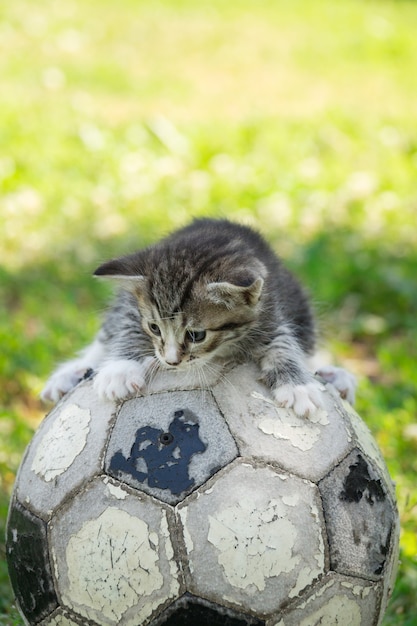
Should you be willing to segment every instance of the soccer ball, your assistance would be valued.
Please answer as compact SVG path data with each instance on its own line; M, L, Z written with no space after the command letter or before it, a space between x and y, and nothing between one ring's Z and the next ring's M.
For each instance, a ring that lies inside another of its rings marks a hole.
M203 381L179 378L175 372L161 373L154 379L147 394L116 403L97 398L90 380L85 380L63 398L42 423L27 450L18 474L8 517L7 554L10 576L18 606L27 623L45 626L103 625L200 626L312 626L316 625L373 626L380 624L395 578L398 551L399 525L393 485L374 439L352 408L327 384L324 390L324 406L310 419L300 418L291 410L278 407L259 380L259 372L254 364L243 364L221 373L209 372Z

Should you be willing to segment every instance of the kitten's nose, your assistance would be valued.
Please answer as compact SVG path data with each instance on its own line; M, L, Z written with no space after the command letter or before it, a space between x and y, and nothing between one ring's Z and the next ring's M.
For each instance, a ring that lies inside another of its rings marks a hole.
M181 356L179 351L176 346L167 346L164 356L165 362L170 366L178 366L181 362Z
M176 361L165 359L167 365L171 366L175 366L179 365L181 361L179 360L174 360Z

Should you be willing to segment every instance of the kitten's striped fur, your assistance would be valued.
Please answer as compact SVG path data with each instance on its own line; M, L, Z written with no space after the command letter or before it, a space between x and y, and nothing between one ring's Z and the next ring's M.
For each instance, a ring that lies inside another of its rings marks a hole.
M42 396L55 401L73 386L88 369L97 370L94 385L99 394L111 398L121 398L145 389L148 372L156 366L180 370L200 366L252 359L259 364L265 381L278 403L292 407L301 415L308 415L321 406L320 389L306 367L306 357L314 351L315 330L312 312L305 292L260 235L251 229L225 220L199 219L151 247L103 264L94 274L118 281L120 290L94 342L80 357L63 365L52 375Z

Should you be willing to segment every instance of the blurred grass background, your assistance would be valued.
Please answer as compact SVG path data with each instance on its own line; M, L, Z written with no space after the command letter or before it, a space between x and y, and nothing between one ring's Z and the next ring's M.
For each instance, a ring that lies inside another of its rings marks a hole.
M197 215L225 216L257 226L308 286L319 314L323 346L360 378L357 407L379 443L397 487L402 526L400 571L384 625L417 625L417 414L417 288L417 126L417 2L402 0L234 0L233 4L214 0L87 0L15 0L0 5L0 342L0 624L20 624L7 578L3 538L9 496L22 453L46 410L37 397L44 381L58 360L66 359L92 339L108 296L107 287L91 279L91 273L102 260L147 244Z

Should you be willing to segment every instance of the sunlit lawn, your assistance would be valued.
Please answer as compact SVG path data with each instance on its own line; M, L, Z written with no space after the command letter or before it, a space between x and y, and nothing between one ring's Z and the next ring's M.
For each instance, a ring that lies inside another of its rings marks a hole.
M102 260L146 244L195 215L223 215L258 226L309 287L319 315L323 345L360 378L357 408L377 438L397 487L402 524L401 565L395 592L384 625L414 625L417 593L417 368L417 286L417 129L414 121L417 109L417 4L411 1L313 0L155 1L14 0L0 5L0 345L0 538L4 529L8 498L24 448L46 410L37 399L43 382L56 361L66 358L92 338L109 293L89 275ZM0 624L22 624L14 609L4 562L4 543L0 543Z

